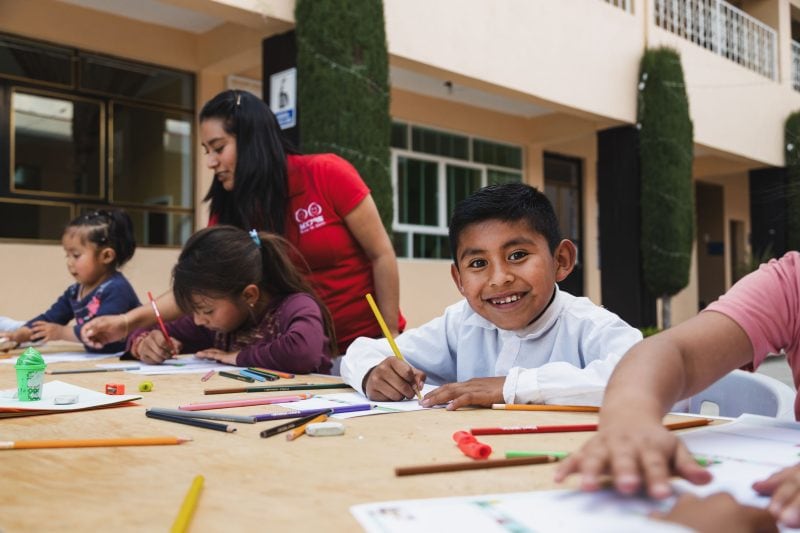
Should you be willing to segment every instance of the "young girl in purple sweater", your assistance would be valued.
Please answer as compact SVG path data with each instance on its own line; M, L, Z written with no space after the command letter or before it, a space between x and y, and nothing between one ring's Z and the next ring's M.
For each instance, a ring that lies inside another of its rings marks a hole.
M329 373L336 344L329 313L323 304L317 299L305 278L293 265L290 254L297 253L286 240L274 234L247 232L232 226L216 226L196 232L187 242L173 270L173 294L178 305L185 314L182 318L166 324L167 331L179 353L194 353L199 357L243 367L254 366L266 367L295 373ZM133 356L147 363L158 364L171 357L169 345L158 328L136 330L129 338L128 349Z

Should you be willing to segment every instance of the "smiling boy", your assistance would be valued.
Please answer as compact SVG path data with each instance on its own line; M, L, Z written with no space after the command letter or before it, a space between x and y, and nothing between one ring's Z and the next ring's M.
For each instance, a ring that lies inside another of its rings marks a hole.
M573 242L561 239L557 220L550 201L537 189L521 183L484 187L457 205L449 229L452 256L451 275L464 300L448 307L443 315L395 339L407 362L395 358L386 339L359 338L351 345L342 361L341 373L346 382L374 400L398 400L412 398L425 382L441 386L424 397L423 406L449 403L450 410L469 405L487 406L496 403L599 404L608 378L622 355L642 337L639 331L591 301L560 291L557 284L570 274L577 259Z

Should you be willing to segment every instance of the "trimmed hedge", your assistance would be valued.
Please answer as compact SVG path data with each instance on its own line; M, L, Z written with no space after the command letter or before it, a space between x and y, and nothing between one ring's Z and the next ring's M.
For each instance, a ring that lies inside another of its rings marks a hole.
M383 4L381 0L297 0L295 9L297 46L299 121L301 150L308 153L334 152L352 163L370 188L385 227L391 236L392 196L389 147L391 126L389 106L388 58L384 22Z
M641 245L645 285L652 294L659 297L674 295L688 285L694 232L694 200L692 174L693 146L693 132L680 57L676 51L668 48L647 50L641 60L638 107L639 147L642 187L641 208L642 220Z

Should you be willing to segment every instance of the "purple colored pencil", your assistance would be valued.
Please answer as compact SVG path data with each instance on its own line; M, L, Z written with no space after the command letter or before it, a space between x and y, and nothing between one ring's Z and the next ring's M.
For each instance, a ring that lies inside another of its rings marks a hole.
M268 421L291 418L298 418L314 414L323 413L331 410L332 408L334 414L339 413L352 412L366 410L370 410L373 406L369 404L358 404L354 405L348 405L339 407L329 408L311 409L299 410L283 413L271 413L254 415L255 422Z

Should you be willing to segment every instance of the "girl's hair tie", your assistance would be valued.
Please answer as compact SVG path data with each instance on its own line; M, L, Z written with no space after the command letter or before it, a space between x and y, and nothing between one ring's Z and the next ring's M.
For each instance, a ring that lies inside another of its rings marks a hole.
M257 247L261 248L261 241L258 235L258 232L254 229L249 230L249 235Z

